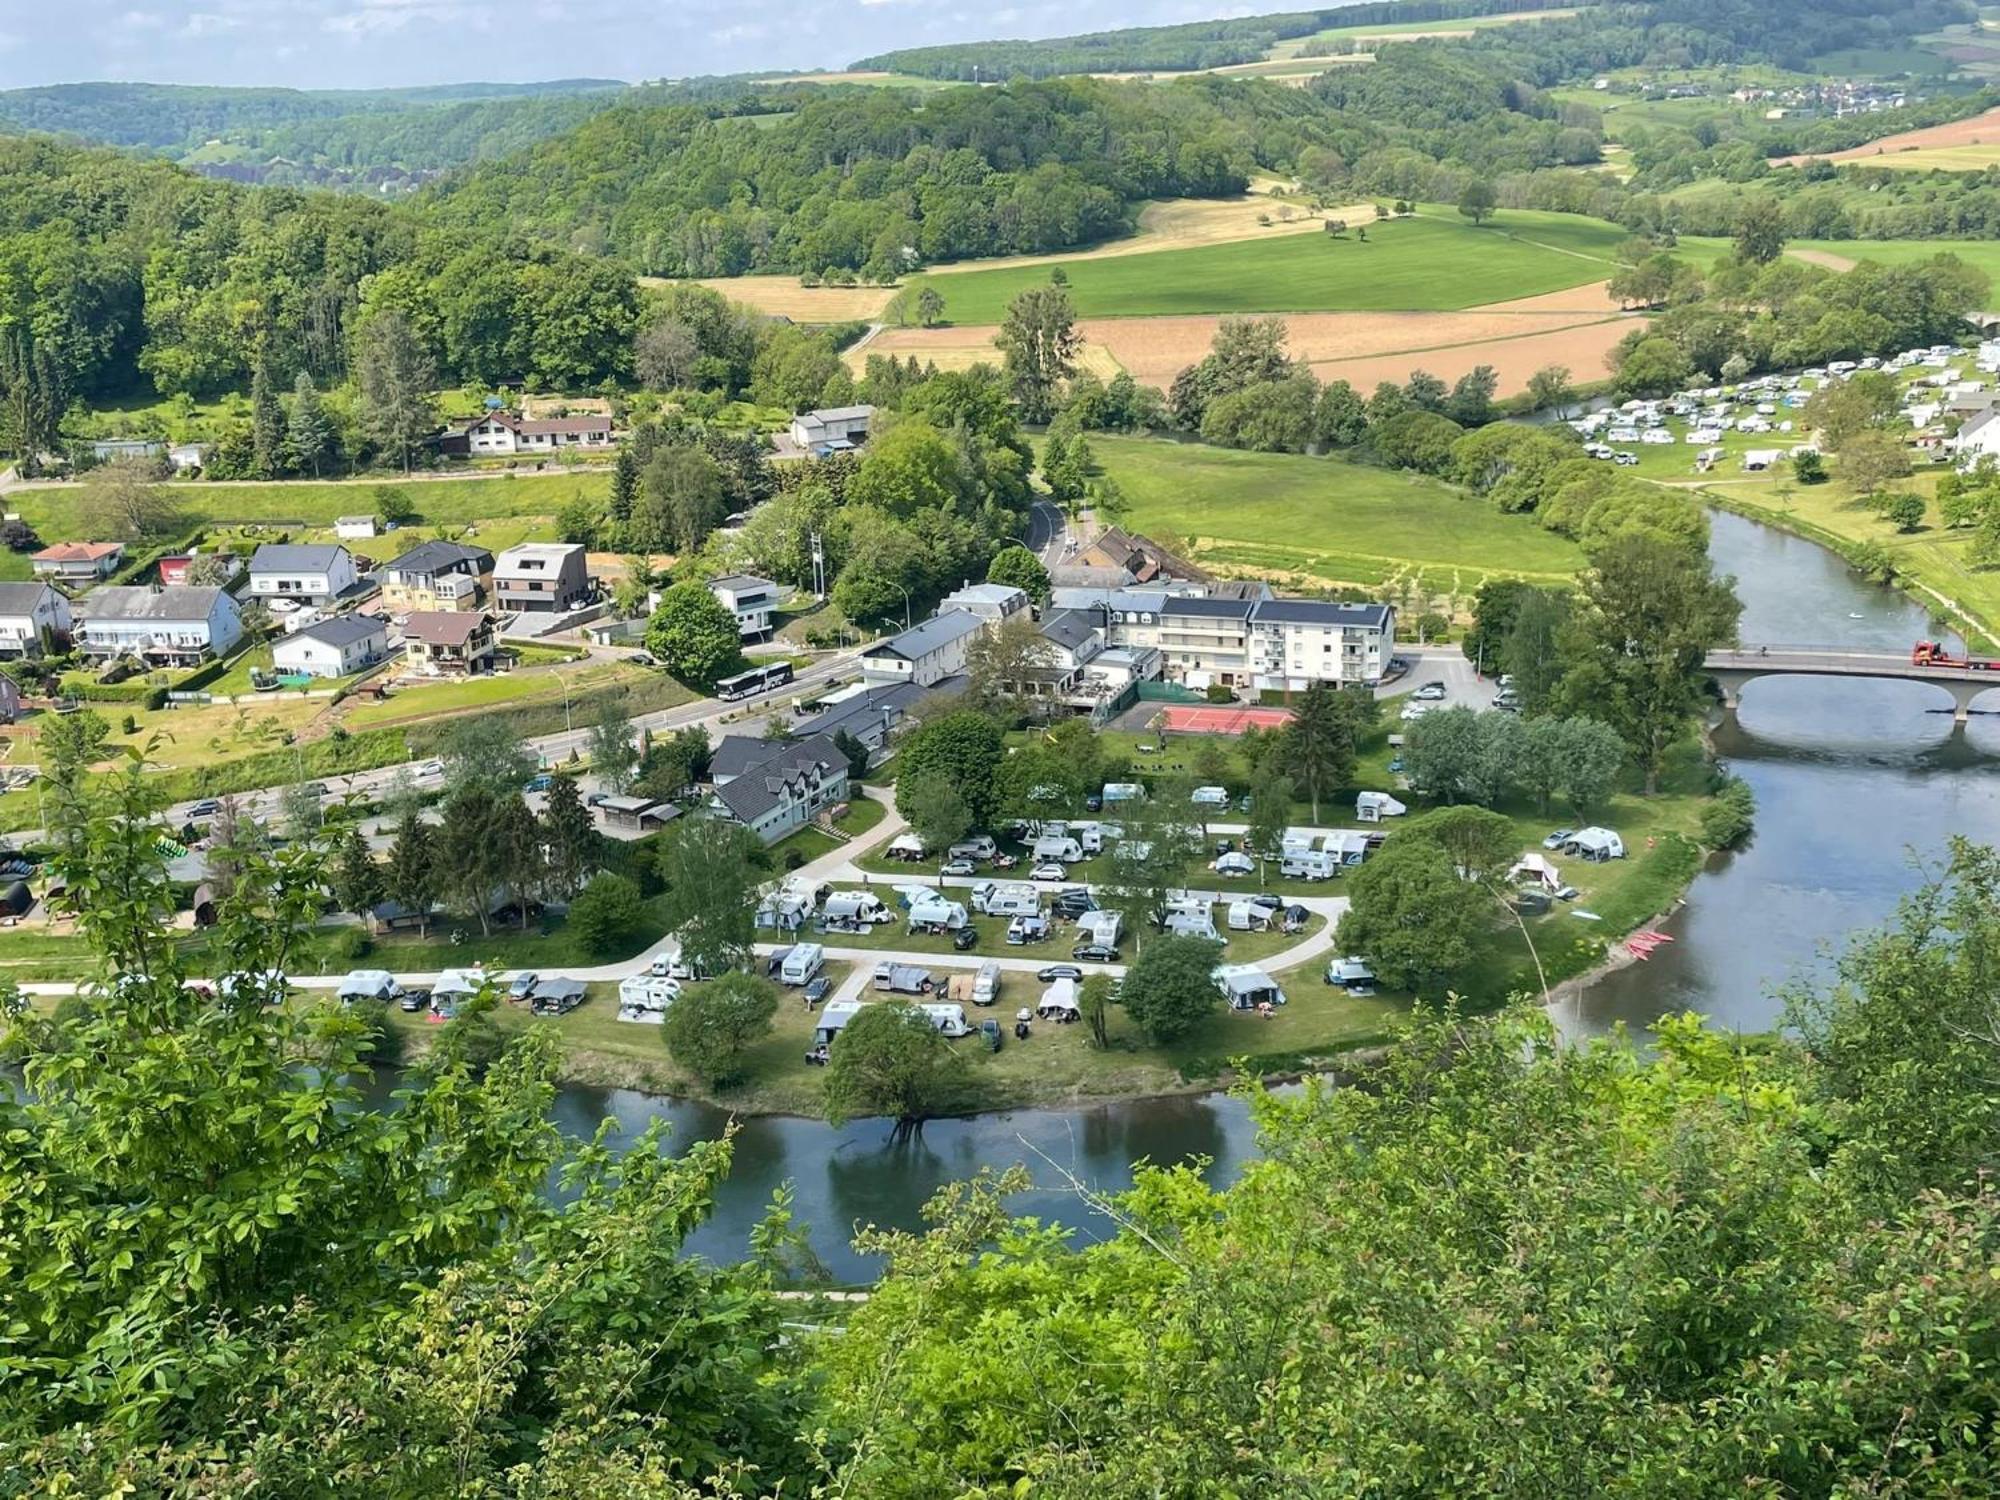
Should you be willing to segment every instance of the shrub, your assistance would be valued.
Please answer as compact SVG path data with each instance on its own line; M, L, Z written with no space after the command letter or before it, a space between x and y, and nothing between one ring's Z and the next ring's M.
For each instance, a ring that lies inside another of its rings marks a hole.
M407 1037L392 1023L388 1003L373 999L351 1002L350 1012L363 1026L369 1039L362 1052L369 1060L380 1067L397 1067L404 1061L407 1048Z
M1731 777L1725 780L1701 812L1701 832L1704 843L1715 849L1730 849L1738 846L1749 836L1754 824L1754 795L1748 785L1739 778Z
M600 872L590 880L568 908L568 926L583 950L595 956L609 956L629 946L642 928L646 914L643 899L636 884L622 875Z

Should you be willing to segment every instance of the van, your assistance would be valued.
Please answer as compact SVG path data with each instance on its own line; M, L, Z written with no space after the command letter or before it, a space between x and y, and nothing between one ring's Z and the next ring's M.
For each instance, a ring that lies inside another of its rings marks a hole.
M988 861L996 857L998 850L992 836L984 834L949 845L948 858Z
M919 1007L931 1021L940 1034L948 1038L957 1039L970 1034L971 1028L967 1023L963 1007L954 1003L924 1003Z
M1044 941L1048 938L1051 929L1049 919L1039 912L1016 915L1010 922L1005 935L1005 941L1012 946Z
M780 971L781 982L789 986L803 986L811 981L824 966L824 948L817 943L801 943L792 947L783 960Z
M1336 873L1337 866L1333 856L1321 851L1305 850L1285 853L1281 863L1281 875L1287 878L1294 878L1316 881L1332 879Z
M976 1006L993 1006L999 998L1001 982L1001 968L997 962L989 960L981 964L974 981L972 996L972 1001Z
M890 922L892 917L879 897L870 891L837 891L828 897L822 912L828 921L876 924Z
M1034 886L1018 883L998 884L991 882L981 882L973 887L973 904L975 909L988 915L1011 916L1040 913L1042 894Z

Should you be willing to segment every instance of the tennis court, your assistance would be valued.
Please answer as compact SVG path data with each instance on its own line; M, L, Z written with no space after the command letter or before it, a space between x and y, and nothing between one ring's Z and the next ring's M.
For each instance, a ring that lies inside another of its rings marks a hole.
M1217 705L1188 706L1176 705L1164 708L1154 722L1157 728L1169 732L1239 735L1252 726L1262 729L1279 728L1292 719L1291 710L1276 708Z

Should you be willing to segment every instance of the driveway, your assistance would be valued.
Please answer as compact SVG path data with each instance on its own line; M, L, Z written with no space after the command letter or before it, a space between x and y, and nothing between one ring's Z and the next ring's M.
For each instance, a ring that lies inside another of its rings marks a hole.
M1441 682L1447 691L1441 706L1491 709L1497 686L1494 674L1490 673L1483 679L1476 673L1474 663L1466 659L1458 646L1404 646L1398 648L1397 655L1414 658L1410 671L1394 682L1377 688L1378 699L1399 698L1430 682Z

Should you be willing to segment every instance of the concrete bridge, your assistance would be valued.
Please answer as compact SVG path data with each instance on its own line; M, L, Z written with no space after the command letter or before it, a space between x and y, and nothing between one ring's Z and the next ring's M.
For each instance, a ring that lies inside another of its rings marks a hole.
M1781 675L1863 678L1886 678L1935 683L1952 696L1955 724L1965 724L1973 701L1988 690L2000 689L2000 671L1941 665L1916 665L1908 652L1873 652L1833 646L1755 646L1710 652L1703 665L1720 689L1724 709L1735 710L1743 686L1756 678Z

